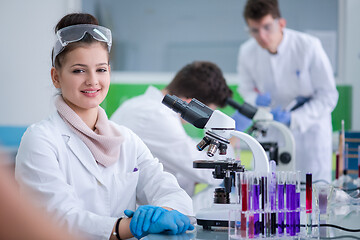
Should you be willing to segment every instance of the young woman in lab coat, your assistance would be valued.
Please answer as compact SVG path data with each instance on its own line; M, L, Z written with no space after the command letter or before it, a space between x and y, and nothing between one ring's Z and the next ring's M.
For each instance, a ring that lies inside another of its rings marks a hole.
M99 26L97 21L92 15L76 13L64 16L55 28L57 38L52 55L53 64L51 75L53 84L60 92L54 101L57 111L48 118L29 127L23 137L16 158L16 177L22 190L35 194L39 204L53 214L73 231L79 232L91 239L124 239L134 236L139 238L149 233L159 233L165 231L175 234L181 233L193 228L185 214L192 215L192 203L190 198L179 186L174 176L163 171L162 166L152 155L143 142L129 129L109 121L104 110L99 105L106 96L109 88L110 80L109 54L111 46L111 31L104 27ZM129 218L122 218L124 211ZM135 209L137 205L149 204Z

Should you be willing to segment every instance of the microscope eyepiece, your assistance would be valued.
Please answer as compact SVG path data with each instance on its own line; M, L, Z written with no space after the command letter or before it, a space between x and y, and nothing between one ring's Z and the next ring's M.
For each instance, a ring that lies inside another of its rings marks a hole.
M228 102L226 103L240 112L240 113L249 118L252 119L255 115L257 111L257 108L245 102L242 104L240 104L231 98L227 98L226 102Z
M203 129L211 116L213 112L214 111L199 101L195 99L193 99L188 103L180 99L179 97L172 95L167 94L164 98L163 97L162 103L168 107L174 110L175 112L180 113L182 118L198 128Z
M187 103L179 98L177 96L173 95L166 94L162 101L162 103L173 110L178 113L182 113L186 109L187 105Z

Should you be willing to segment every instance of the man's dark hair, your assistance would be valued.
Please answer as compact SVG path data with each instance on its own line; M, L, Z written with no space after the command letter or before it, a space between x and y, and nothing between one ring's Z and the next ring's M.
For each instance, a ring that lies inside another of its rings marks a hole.
M278 1L276 0L248 0L245 6L243 14L246 22L249 19L255 20L259 20L265 16L269 14L275 19L280 18L281 16L279 8Z
M174 95L185 98L195 98L203 103L207 105L214 104L220 107L224 107L226 104L226 99L232 96L232 90L228 86L220 68L215 64L210 62L202 61L196 61L192 63L187 65L180 70L176 75L172 81L166 88L169 94Z

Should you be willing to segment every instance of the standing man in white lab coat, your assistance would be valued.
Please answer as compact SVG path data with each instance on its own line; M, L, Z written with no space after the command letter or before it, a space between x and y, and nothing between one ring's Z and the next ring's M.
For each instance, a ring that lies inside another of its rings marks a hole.
M123 103L111 117L111 120L119 124L126 126L136 133L145 143L153 154L164 165L164 170L175 175L181 187L191 196L194 192L194 187L196 183L203 183L216 185L222 182L213 178L211 169L193 169L193 160L204 160L209 159L204 151L199 152L196 147L197 142L186 133L182 125L183 121L178 114L163 104L162 100L166 94L175 95L185 101L190 102L193 97L214 109L225 106L227 98L232 96L232 91L227 85L220 68L211 62L196 61L183 67L176 75L169 85L167 85L165 89L159 90L151 85L143 95L135 97ZM219 154L210 159L219 159Z
M322 179L331 182L332 136L331 114L337 103L338 95L331 65L319 39L307 34L285 28L286 20L281 17L277 0L248 0L244 10L244 17L252 38L246 42L240 47L238 59L239 91L247 102L261 106L270 107L275 120L283 123L290 128L294 136L296 144L296 169L302 171L302 176L307 172L313 172L313 179ZM304 104L292 111L287 106L295 101Z

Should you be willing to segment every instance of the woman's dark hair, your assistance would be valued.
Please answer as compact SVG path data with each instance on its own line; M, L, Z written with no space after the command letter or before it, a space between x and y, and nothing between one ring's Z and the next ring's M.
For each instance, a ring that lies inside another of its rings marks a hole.
M224 107L226 104L226 99L232 96L232 91L228 86L220 68L215 64L210 62L202 61L196 61L187 65L180 70L176 75L172 81L166 88L169 94L187 98L195 98L203 103L207 105L214 104L220 107Z
M248 0L244 9L243 15L246 21L249 19L255 20L259 20L265 16L269 14L275 19L281 17L278 2L277 0Z
M83 24L88 24L99 25L98 21L95 17L90 14L84 13L72 13L66 15L59 21L55 27L55 35L58 30L59 30L66 27L74 25ZM87 44L87 45L97 41L91 36L92 35L86 34L83 39L77 42L71 43L66 46L61 53L56 56L54 63L54 67L61 68L63 59L67 53L82 45ZM104 47L107 51L107 47L106 43L100 43L105 46ZM51 59L53 59L54 50L52 50L52 54Z

